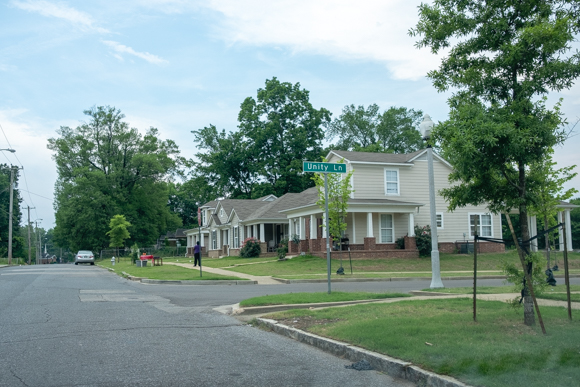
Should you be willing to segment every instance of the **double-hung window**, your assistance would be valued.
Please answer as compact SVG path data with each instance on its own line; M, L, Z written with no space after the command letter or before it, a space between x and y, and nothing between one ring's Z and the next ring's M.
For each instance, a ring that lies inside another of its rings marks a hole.
M385 169L385 195L400 195L399 186L399 173L398 169Z
M436 216L437 228L439 229L443 229L444 227L443 217L443 213L437 213Z
M234 248L239 248L239 228L240 227L236 226L234 227L233 228L233 240Z
M394 235L393 218L393 214L380 214L380 243L394 243Z
M215 250L217 249L217 231L213 230L211 236L212 234L212 249Z
M486 237L493 237L492 222L492 214L470 214L470 237L473 237L475 232L475 224L477 219L477 231L479 236Z

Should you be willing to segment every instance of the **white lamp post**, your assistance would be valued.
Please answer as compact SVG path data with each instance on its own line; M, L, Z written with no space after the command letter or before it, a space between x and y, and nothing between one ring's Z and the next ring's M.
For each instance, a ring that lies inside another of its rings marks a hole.
M434 172L433 163L433 153L431 145L428 142L427 149L429 183L430 211L431 235L432 249L431 253L432 271L432 279L430 288L445 288L441 280L440 267L440 263L438 247L437 225L435 197ZM429 141L434 124L429 115L426 113L420 126L421 133L425 141Z

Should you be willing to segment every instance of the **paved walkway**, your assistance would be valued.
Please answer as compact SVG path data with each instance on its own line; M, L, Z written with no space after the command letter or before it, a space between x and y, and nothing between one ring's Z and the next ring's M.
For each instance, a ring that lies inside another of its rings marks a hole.
M282 283L274 279L270 276L258 276L236 272L231 271L222 269L203 266L202 268L203 272L208 272L213 274L217 274L227 276L233 276L250 280L256 281L260 285L271 285L275 284L278 285ZM187 263L167 262L163 264L167 264L179 266L186 268L195 270L199 270L199 267L195 267L192 263Z

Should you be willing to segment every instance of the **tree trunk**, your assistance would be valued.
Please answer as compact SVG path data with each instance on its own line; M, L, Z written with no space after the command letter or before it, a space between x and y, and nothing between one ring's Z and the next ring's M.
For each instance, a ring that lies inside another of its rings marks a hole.
M529 232L527 207L524 201L526 193L525 168L520 162L519 169L519 176L520 196L522 199L522 203L519 207L519 218L522 241L522 248L523 252L526 257L530 255L530 245L529 241L530 237ZM524 292L524 324L530 326L535 325L535 318L533 300L528 289L528 284L524 279L525 286L523 290ZM528 272L530 279L532 274L532 263L524 264L523 270Z
M544 236L545 238L546 260L547 258L547 269L551 269L550 256L550 248L549 233L546 232ZM544 214L544 231L548 230L549 227L547 214L545 212Z
M524 324L528 326L534 326L535 324L535 318L533 301L529 291L526 290L526 293L524 297Z

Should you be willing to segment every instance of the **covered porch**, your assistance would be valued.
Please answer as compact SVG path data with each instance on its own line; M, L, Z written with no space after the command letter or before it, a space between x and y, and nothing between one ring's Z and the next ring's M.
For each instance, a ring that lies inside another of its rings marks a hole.
M424 204L416 203L401 202L385 199L350 199L349 203L348 212L344 220L347 226L341 238L343 251L350 249L351 258L387 258L391 257L410 258L419 256L415 241L414 227L415 223L414 216L418 208ZM297 209L292 209L284 211L288 217L290 235L298 235L300 243L289 242L289 254L294 255L303 252L318 256L325 257L327 249L324 214L318 206L310 206ZM331 256L340 254L340 247L338 243L331 240ZM395 241L399 238L404 238L404 249L398 249Z

